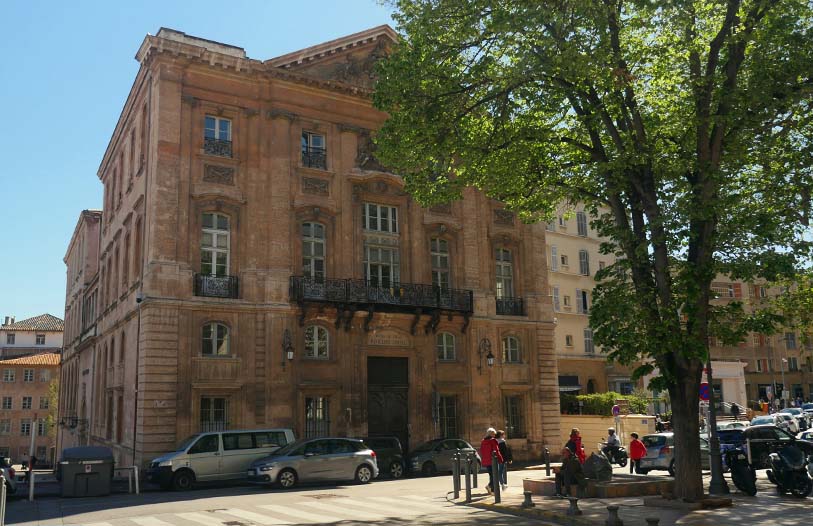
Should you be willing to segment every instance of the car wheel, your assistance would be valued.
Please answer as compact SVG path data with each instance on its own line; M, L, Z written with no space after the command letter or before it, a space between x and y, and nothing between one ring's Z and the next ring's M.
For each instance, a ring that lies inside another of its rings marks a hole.
M398 461L393 461L390 465L389 472L390 476L395 479L398 479L404 476L404 468L402 463Z
M357 468L355 475L355 481L360 484L366 484L370 482L373 478L373 474L372 470L368 464L363 464Z
M172 478L172 489L176 491L184 491L192 489L194 482L194 476L192 472L188 470L182 470L177 472L176 472Z
M670 476L675 477L676 473L676 469L675 462L674 459L670 464L668 468L668 472Z
M432 476L436 474L437 470L436 466L433 461L428 461L423 464L421 471L422 475L427 476Z
M296 472L289 468L283 470L278 474L277 478L277 482L281 488L286 489L292 488L296 485L298 480Z

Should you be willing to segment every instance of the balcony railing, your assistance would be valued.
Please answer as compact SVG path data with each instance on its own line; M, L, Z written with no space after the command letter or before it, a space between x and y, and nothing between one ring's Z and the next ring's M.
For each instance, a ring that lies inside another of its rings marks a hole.
M323 148L316 148L310 147L302 149L302 165L311 168L326 169L326 150Z
M343 304L367 304L416 308L438 309L468 313L473 312L473 294L472 290L456 289L443 289L427 284L398 283L388 287L371 284L365 280L351 279L334 279L316 280L299 276L292 276L290 286L291 301L302 302L307 301Z
M238 298L238 280L237 276L214 276L199 274L195 274L194 279L194 292L195 296L226 298Z
M232 157L232 141L205 137L204 140L204 151L206 154L224 157Z
M525 316L525 307L523 298L519 297L504 297L496 299L496 315L521 316Z

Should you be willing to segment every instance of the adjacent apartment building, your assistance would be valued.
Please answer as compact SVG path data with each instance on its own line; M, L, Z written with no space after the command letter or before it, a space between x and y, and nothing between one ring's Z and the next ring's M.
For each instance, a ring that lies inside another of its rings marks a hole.
M62 349L64 324L62 319L46 313L38 316L18 321L12 316L6 316L3 323L0 327L0 359L9 358L33 354L58 352Z
M558 383L560 391L572 394L587 394L610 391L629 394L635 386L628 368L607 361L607 356L593 343L593 334L589 318L596 272L615 262L612 255L601 254L599 250L602 240L591 226L589 214L580 203L574 207L562 207L557 218L546 226L546 236L548 259L548 278L555 319L555 347L558 366Z
M371 107L373 67L398 37L390 27L382 26L268 60L250 59L243 49L165 29L145 38L136 56L141 65L97 174L104 186L97 273L79 254L83 285L68 284L69 324L80 326L71 333L63 391L64 406L87 422L87 434L67 434L66 442L111 446L119 462L142 465L195 432L226 428L292 427L298 436L390 434L398 436L407 448L441 435L479 440L488 425L505 428L517 458L537 456L544 446L559 446L559 399L552 302L549 294L544 225L524 225L500 204L469 188L457 202L424 209L404 191L403 180L376 162L371 136L387 116ZM91 232L79 222L71 247ZM69 278L79 271L68 249ZM92 286L92 315L85 314Z
M52 461L52 447L54 443L47 421L54 401L51 391L51 383L58 381L59 375L60 354L57 351L0 359L0 372L2 376L0 383L0 458L10 457L15 464L28 459L33 434L35 456L43 463Z

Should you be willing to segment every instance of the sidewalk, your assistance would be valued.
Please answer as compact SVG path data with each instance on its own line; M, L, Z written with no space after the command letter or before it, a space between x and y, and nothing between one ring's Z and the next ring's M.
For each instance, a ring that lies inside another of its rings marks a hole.
M659 518L659 526L683 525L688 526L740 526L744 524L762 524L773 526L808 526L813 520L813 497L800 499L789 496L779 497L773 484L764 479L758 480L758 494L754 497L749 497L738 492L729 479L733 507L702 510L691 510L674 501L663 501L654 497L647 497L648 502L654 501L675 507L644 506L644 498L580 499L577 504L583 514L579 516L567 516L569 503L566 499L533 496L535 507L527 509L521 507L524 497L521 488L511 488L502 495L502 502L495 505L493 496L487 496L482 488L473 491L471 505L478 508L534 518L559 524L578 526L604 526L608 516L607 506L614 505L619 507L618 516L626 526L647 526L646 518ZM464 493L458 503L463 505Z

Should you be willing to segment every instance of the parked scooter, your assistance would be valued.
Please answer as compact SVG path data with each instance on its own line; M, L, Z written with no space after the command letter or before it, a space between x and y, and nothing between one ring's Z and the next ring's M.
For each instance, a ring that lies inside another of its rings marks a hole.
M618 446L614 448L608 448L606 442L599 442L599 448L611 464L617 464L622 467L626 466L628 462L628 454L626 450L623 446Z
M789 445L769 455L769 464L771 469L767 470L767 475L770 481L775 484L780 495L789 492L794 496L801 498L807 497L813 489L813 480L808 472L810 468L806 464L807 459L801 449L793 445Z
M742 492L750 496L755 496L757 492L756 483L756 474L754 469L748 462L747 455L741 447L728 449L724 454L725 462L729 469L733 483Z

